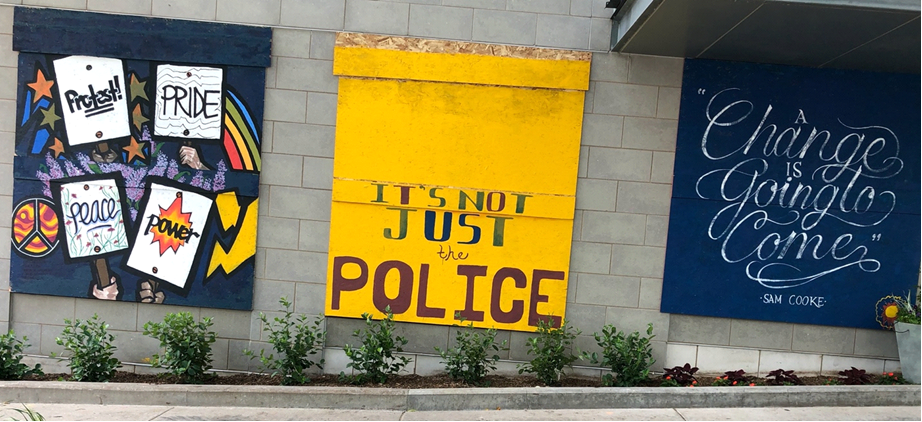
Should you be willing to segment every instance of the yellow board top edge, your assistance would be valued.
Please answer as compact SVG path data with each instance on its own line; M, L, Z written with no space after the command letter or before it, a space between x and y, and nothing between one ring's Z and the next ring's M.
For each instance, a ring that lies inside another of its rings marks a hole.
M336 37L335 46L345 48L369 48L411 52L450 54L463 54L527 59L581 61L590 62L592 52L520 46L489 44L461 41L423 39L419 38L343 32L338 32Z

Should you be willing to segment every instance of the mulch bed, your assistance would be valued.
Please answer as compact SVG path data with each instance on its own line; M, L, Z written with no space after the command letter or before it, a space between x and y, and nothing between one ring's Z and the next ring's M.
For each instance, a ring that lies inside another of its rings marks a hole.
M362 387L419 389L446 388L478 388L453 379L445 375L420 376L416 375L404 375L402 376L392 376L386 384L363 384ZM217 385L280 385L281 377L258 374L233 374L210 377L202 384ZM117 383L172 384L183 383L179 377L163 374L139 374L119 371L110 382ZM531 376L511 376L491 375L486 377L486 383L482 386L495 387L544 387L543 383ZM571 376L562 379L559 386L564 387L602 387L599 378L592 378ZM341 381L338 375L317 375L312 377L308 386L351 386L351 384ZM805 385L827 385L838 377L830 376L819 376L815 377L800 377ZM70 375L58 373L26 378L26 380L43 381L70 381ZM715 377L699 376L697 387L711 386ZM650 387L659 387L662 379L658 377L652 377L641 386ZM758 385L765 385L765 379L757 378L753 381ZM872 381L877 384L881 377L871 375Z

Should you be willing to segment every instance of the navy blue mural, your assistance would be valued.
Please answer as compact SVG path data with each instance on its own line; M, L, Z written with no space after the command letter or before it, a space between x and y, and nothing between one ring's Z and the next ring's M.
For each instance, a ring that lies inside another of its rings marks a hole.
M266 68L269 64L270 29L241 26L42 9L15 8L13 46L19 52L12 228L11 285L12 292L251 310L254 273L262 114Z
M915 295L920 261L920 85L918 76L686 59L684 73L661 310L672 313L879 329L875 305L884 295Z

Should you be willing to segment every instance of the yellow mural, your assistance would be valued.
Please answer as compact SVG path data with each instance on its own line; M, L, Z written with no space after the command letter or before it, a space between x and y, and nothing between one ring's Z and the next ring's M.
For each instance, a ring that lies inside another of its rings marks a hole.
M581 52L343 33L337 35L333 72L340 77L334 165L333 197L327 282L326 315L358 318L366 312L380 318L388 307L399 321L451 325L462 319L477 326L533 332L541 318L559 322L565 311L584 93L588 87L590 54Z

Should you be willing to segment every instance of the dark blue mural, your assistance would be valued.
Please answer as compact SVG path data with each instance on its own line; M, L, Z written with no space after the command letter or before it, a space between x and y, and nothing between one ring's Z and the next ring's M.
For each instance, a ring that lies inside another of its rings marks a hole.
M269 64L270 29L241 26L41 9L15 8L13 46L19 52L16 148L12 224L11 288L12 292L251 310L252 300L265 69Z
M883 296L916 294L920 260L920 84L918 76L686 59L684 73L661 310L672 313L879 329L875 305Z

